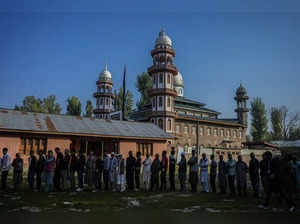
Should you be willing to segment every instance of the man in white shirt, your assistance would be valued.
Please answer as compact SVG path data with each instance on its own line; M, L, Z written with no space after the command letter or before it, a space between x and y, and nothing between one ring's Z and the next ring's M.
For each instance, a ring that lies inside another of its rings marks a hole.
M11 159L9 155L8 154L8 150L7 148L3 148L2 153L3 151L3 155L1 165L1 181L2 189L5 190L6 188L7 178L10 167L10 163L11 163L10 161Z

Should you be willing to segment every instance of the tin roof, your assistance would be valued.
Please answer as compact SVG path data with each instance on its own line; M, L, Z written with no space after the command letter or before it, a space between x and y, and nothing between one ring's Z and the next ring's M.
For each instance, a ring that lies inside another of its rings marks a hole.
M4 109L0 109L0 131L7 131L11 130L20 131L45 132L50 134L54 134L79 135L86 136L90 135L101 136L137 138L160 139L171 139L172 137L157 126L151 123L135 122L128 121L110 120L99 119L82 117L78 116L60 115L41 113L26 112Z

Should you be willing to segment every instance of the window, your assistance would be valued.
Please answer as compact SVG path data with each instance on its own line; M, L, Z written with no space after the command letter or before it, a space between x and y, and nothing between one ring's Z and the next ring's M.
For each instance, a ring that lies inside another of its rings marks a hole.
M221 129L221 137L225 136L224 135L224 129Z
M187 134L188 134L189 130L188 126L186 124L184 127L184 133Z
M236 138L237 136L237 132L235 130L233 133L233 137Z
M230 137L231 136L230 131L231 130L227 130L227 137Z
M160 74L159 77L159 83L163 83L163 74Z
M109 105L109 101L110 100L106 99L106 105Z
M168 130L171 130L172 128L172 123L171 119L168 119Z
M156 77L157 76L153 75L153 83L156 84Z
M171 102L170 101L170 97L168 97L167 103L167 107L170 107Z
M188 150L188 145L186 145L188 144L184 145L184 152L186 152L187 154Z
M162 130L163 128L163 121L164 120L160 119L158 121L158 125Z
M150 143L137 143L137 152L141 153L142 156L146 156L148 154L152 156L153 156L153 145Z
M160 95L159 100L159 106L162 107L163 105L163 99Z
M204 131L203 127L200 127L200 131L198 132L200 132L200 136L203 136L203 131Z
M180 125L176 125L176 133L180 133Z
M153 106L155 109L156 105L156 99L157 98L153 97Z
M170 74L168 74L167 79L167 83L170 84Z
M192 134L195 135L196 135L196 127L194 125L192 128Z
M241 140L243 136L243 132L241 130L240 133L239 137Z
M209 127L207 130L207 135L210 136L211 134L211 129Z
M214 136L218 136L218 129L215 128L214 131Z
M101 97L100 101L100 105L103 105L103 99Z

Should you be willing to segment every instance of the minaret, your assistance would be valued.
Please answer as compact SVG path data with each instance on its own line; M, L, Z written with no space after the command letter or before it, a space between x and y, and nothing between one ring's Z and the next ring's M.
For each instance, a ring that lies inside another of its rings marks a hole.
M248 125L248 114L249 110L247 107L247 101L249 98L247 95L246 89L240 84L236 91L236 96L233 98L235 99L237 103L237 107L235 110L236 114L237 112L237 117L239 122L247 127Z
M152 99L152 111L150 117L152 122L156 124L165 131L169 133L174 133L175 114L174 103L174 99L177 95L176 91L173 86L174 78L178 73L177 68L173 64L173 60L175 56L175 52L172 46L172 42L170 38L166 35L164 29L162 29L159 34L155 42L155 48L151 51L151 55L153 59L153 65L148 68L148 74L151 76L153 85L149 92L149 95Z
M113 105L113 101L115 97L115 96L112 91L113 84L112 79L111 73L108 70L107 66L106 64L104 70L100 73L98 81L96 82L97 88L97 92L94 93L94 97L96 98L96 109L94 109L94 113L96 118L99 118L110 119L110 113L114 111Z
M181 73L179 71L178 73L174 78L174 87L177 93L177 96L182 97L184 97L184 91L183 78Z

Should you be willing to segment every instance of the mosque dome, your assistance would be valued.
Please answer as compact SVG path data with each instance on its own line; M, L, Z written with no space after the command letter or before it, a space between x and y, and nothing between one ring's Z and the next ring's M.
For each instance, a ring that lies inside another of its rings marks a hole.
M177 86L183 86L181 87L185 86L183 84L183 78L181 73L179 72L178 71L177 75L174 76L174 84L175 88Z
M107 65L106 63L104 70L100 73L99 78L100 79L111 79L112 77L110 72L108 70Z
M162 29L159 33L159 35L155 41L155 46L162 45L166 45L170 47L172 47L172 41L169 36L167 36L163 28Z

